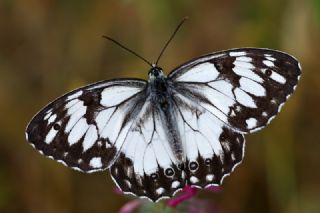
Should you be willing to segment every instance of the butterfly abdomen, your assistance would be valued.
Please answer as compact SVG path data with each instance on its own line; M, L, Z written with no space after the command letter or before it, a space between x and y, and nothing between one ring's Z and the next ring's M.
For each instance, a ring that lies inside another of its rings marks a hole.
M168 81L166 77L161 75L157 76L151 80L149 82L151 100L152 100L153 104L157 110L164 130L165 130L168 142L177 161L182 162L184 159L184 152L181 139L181 136L176 123L176 113L174 109L172 90L171 86Z
M160 114L162 122L163 127L166 131L167 139L172 150L174 155L178 161L182 163L184 160L184 153L183 144L181 138L181 132L180 132L176 121L177 119L177 113L174 107L173 101L171 97L166 97L168 98L161 103L159 108L160 110Z

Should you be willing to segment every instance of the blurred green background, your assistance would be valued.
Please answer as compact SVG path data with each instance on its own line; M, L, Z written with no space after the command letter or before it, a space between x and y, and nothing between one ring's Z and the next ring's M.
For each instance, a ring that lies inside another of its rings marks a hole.
M222 212L320 212L320 71L320 0L265 0L261 1L247 0L202 1L186 0L139 1L127 0L110 1L94 0L90 1L80 0L0 0L0 185L0 212L116 212L132 198L115 194L113 182L107 172L85 174L75 171L42 156L26 143L24 130L28 122L36 112L50 101L70 90L96 81L118 77L129 77L146 78L149 67L145 63L100 37L104 34L113 37L152 61L156 59L160 50L180 20L185 16L190 17L169 47L159 64L168 72L178 65L190 59L206 53L230 48L251 46L273 48L288 52L298 58L301 62L303 70L302 78L294 95L289 100L278 117L264 130L247 137L246 155L242 164L224 182L222 192L214 194L202 191L199 196L216 204Z

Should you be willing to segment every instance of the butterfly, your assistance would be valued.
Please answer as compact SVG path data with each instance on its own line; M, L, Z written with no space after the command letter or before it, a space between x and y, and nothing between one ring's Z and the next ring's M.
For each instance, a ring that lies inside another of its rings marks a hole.
M166 76L158 65L152 63L148 75L148 80L130 78L102 81L77 89L62 96L49 104L33 117L26 130L26 138L33 147L43 154L74 169L88 173L109 169L112 178L118 187L125 193L147 198L154 202L172 196L186 185L191 185L202 188L212 185L220 185L225 177L243 160L245 143L244 135L262 129L276 116L297 85L301 72L300 63L293 57L280 51L257 48L239 48L208 54L192 60L176 68Z

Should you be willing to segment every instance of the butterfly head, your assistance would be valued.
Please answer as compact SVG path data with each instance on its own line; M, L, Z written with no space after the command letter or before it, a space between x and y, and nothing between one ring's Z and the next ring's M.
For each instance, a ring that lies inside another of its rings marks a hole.
M158 78L164 78L165 76L163 72L162 68L161 68L157 66L152 66L152 67L149 71L148 76L149 74L149 80L154 80Z

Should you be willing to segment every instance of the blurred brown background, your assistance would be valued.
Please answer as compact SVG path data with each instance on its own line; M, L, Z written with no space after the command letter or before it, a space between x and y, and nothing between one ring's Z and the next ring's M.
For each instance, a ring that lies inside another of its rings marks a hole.
M109 1L95 0L91 1L79 0L0 0L0 182L0 212L117 212L121 206L132 198L115 194L113 190L115 186L107 171L90 175L77 172L42 156L26 143L24 132L27 123L37 111L50 101L70 90L96 81L118 77L131 77L146 78L149 67L142 61L100 37L104 34L113 37L152 61L156 59L160 50L180 20L185 16L190 17L169 47L159 64L168 72L179 64L199 55L224 49L248 46L273 48L288 52L296 57L301 61L303 72L299 86L278 117L264 130L247 137L246 155L244 161L224 183L222 192L214 194L206 192L200 193L200 197L214 202L222 212L320 212L320 109L320 0L270 0L256 1L252 0L196 1L189 0L135 1L131 0Z

